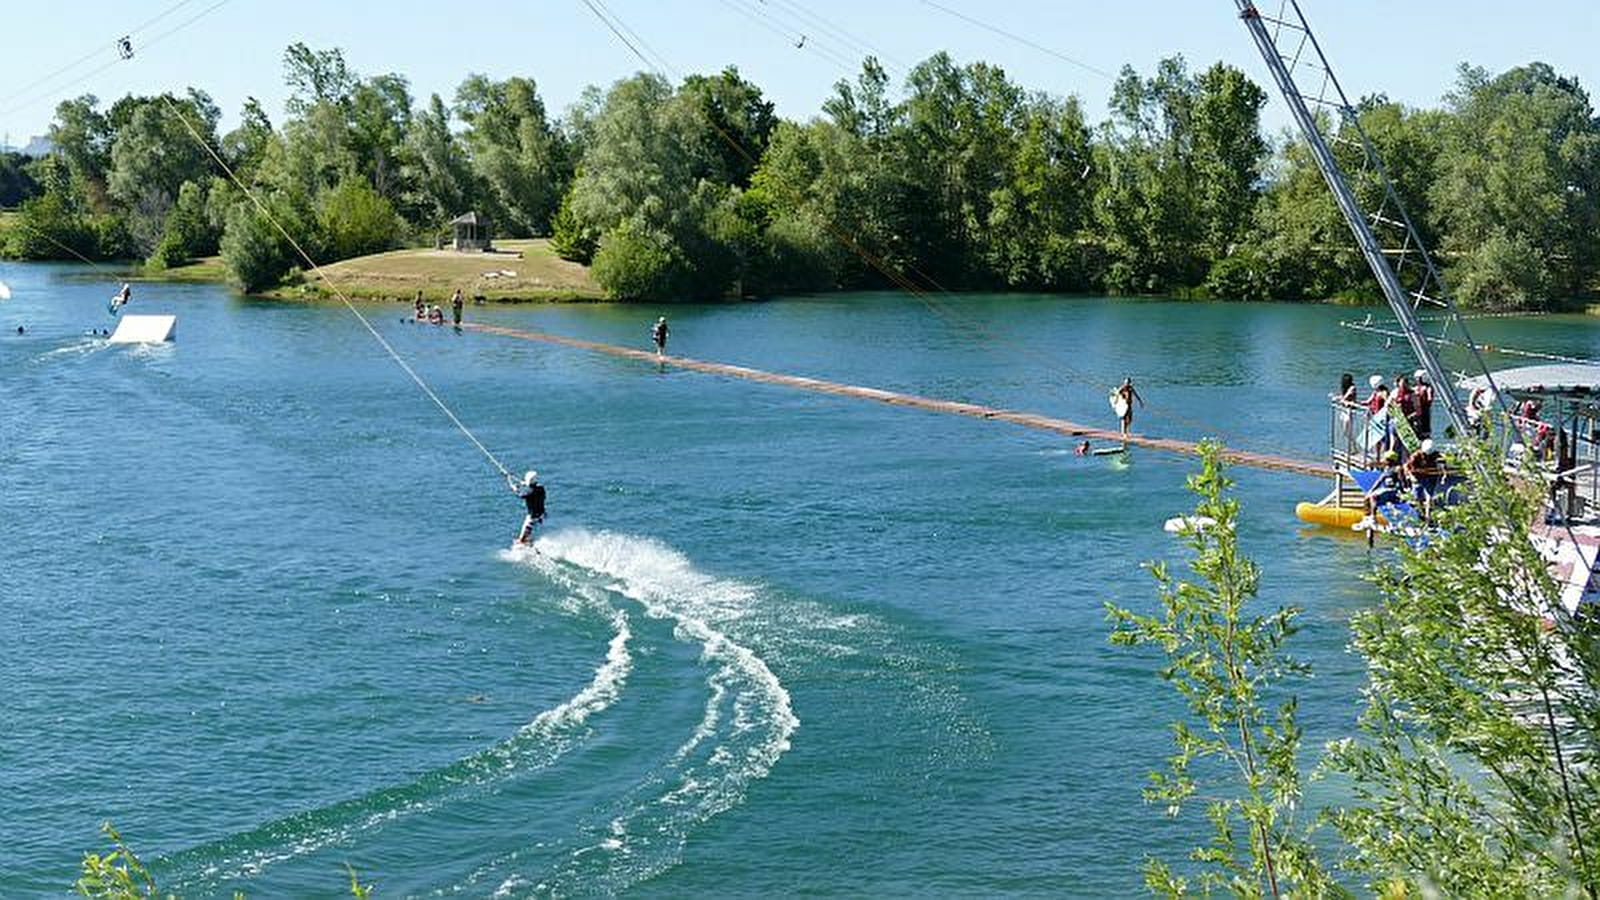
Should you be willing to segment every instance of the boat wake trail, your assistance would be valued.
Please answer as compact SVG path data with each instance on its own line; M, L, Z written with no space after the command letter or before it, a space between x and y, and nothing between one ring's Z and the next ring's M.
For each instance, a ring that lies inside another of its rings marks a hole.
M674 638L700 646L699 664L705 671L706 696L698 723L657 765L642 774L623 795L600 806L572 838L537 850L515 851L487 863L453 890L479 894L491 889L498 895L616 893L678 865L688 836L697 825L742 802L751 783L765 777L788 748L799 723L788 692L762 658L729 634L775 610L756 586L703 574L685 556L657 541L622 534L576 530L547 534L523 560L551 574L565 567L576 571L575 581L600 584L620 598L638 605L648 617L672 622Z
M566 598L566 612L581 612L584 606L609 618L612 633L605 656L586 685L563 703L540 712L506 740L426 773L407 783L384 788L332 805L295 814L207 845L192 848L162 859L157 865L172 872L164 878L180 893L205 893L230 880L252 877L273 864L350 841L394 821L424 813L483 792L508 779L546 768L583 742L590 732L589 720L612 705L623 690L633 662L629 647L632 634L627 612L604 602L598 591Z

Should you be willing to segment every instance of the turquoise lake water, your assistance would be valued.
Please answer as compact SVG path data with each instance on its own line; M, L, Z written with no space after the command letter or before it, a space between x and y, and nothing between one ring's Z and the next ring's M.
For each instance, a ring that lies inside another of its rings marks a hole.
M1144 777L1170 750L1165 724L1178 710L1150 655L1108 647L1102 603L1154 607L1145 560L1184 555L1161 522L1193 505L1182 484L1194 461L1136 449L1127 464L1074 456L1066 439L1005 425L690 373L559 347L401 323L401 306L365 306L375 325L512 469L539 468L552 509L535 554L507 552L521 508L498 474L341 306L249 302L215 286L136 285L132 312L178 314L178 342L154 347L109 346L84 331L112 324L103 307L115 284L82 267L0 264L15 298L0 303L0 593L7 633L0 655L0 896L64 894L108 818L150 862L163 888L188 896L337 896L349 862L384 895L1119 895L1138 890L1147 853L1178 859L1200 834L1199 812L1175 823L1139 798ZM672 316L674 353L1111 425L1105 391L1129 374L1149 401L1135 429L1178 438L1213 434L1255 449L1317 459L1326 444L1325 398L1341 373L1412 369L1402 350L1336 326L1348 309L1012 296L947 297L933 305L897 295L841 295L733 305L468 307L470 319L643 347L656 314ZM1327 489L1307 477L1236 469L1244 546L1264 564L1263 602L1306 608L1294 650L1318 672L1301 694L1311 745L1347 731L1357 703L1359 663L1344 650L1348 614L1371 601L1364 544L1295 522L1292 506ZM1479 339L1594 356L1600 328L1581 317L1482 321Z

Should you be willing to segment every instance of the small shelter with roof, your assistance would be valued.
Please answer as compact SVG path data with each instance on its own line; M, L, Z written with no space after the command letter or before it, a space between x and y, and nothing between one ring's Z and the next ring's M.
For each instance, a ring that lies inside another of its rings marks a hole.
M472 210L450 221L453 232L453 246L456 251L492 251L492 233L490 219Z

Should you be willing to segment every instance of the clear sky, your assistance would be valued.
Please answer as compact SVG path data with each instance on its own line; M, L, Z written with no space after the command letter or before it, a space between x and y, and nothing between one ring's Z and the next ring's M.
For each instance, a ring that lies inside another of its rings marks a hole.
M0 132L16 145L45 130L56 101L89 91L106 103L123 95L200 86L217 100L230 127L245 96L260 98L277 124L283 114L282 50L297 39L315 48L340 47L357 73L399 72L409 79L419 104L435 91L448 99L467 72L532 76L553 113L563 111L588 84L608 84L643 67L579 0L493 3L406 0L136 0L5 0L0 12ZM963 62L980 59L999 64L1028 89L1080 96L1094 122L1103 116L1110 78L1125 62L1148 74L1162 56L1181 52L1195 69L1220 59L1240 67L1266 87L1269 77L1230 0L939 0L940 5L1032 40L1050 53L976 27L922 0L604 0L599 5L616 13L678 73L714 71L732 63L763 88L786 118L814 115L835 80L853 72L868 47L883 59L897 82L907 66L941 49ZM1351 96L1380 92L1411 105L1435 105L1454 82L1456 64L1465 61L1496 71L1537 59L1577 77L1591 93L1600 82L1600 0L1553 0L1533 6L1476 0L1302 0L1303 7ZM136 55L116 63L115 38L132 31ZM1289 121L1275 98L1266 119L1275 130ZM37 86L31 82L65 66L67 71Z

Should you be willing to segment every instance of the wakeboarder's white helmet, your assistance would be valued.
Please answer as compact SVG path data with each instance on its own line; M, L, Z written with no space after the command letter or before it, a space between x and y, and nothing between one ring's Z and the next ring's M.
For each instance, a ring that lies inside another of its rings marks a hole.
M1421 443L1420 448L1423 453L1431 453L1434 448L1434 443L1432 439L1424 439Z
M1382 385L1382 375L1374 374L1369 377L1369 387L1375 389Z
M538 473L534 470L529 470L525 473L523 481L524 485L532 485L537 481Z
M666 316L662 316L658 318L658 324L661 324L666 322Z

